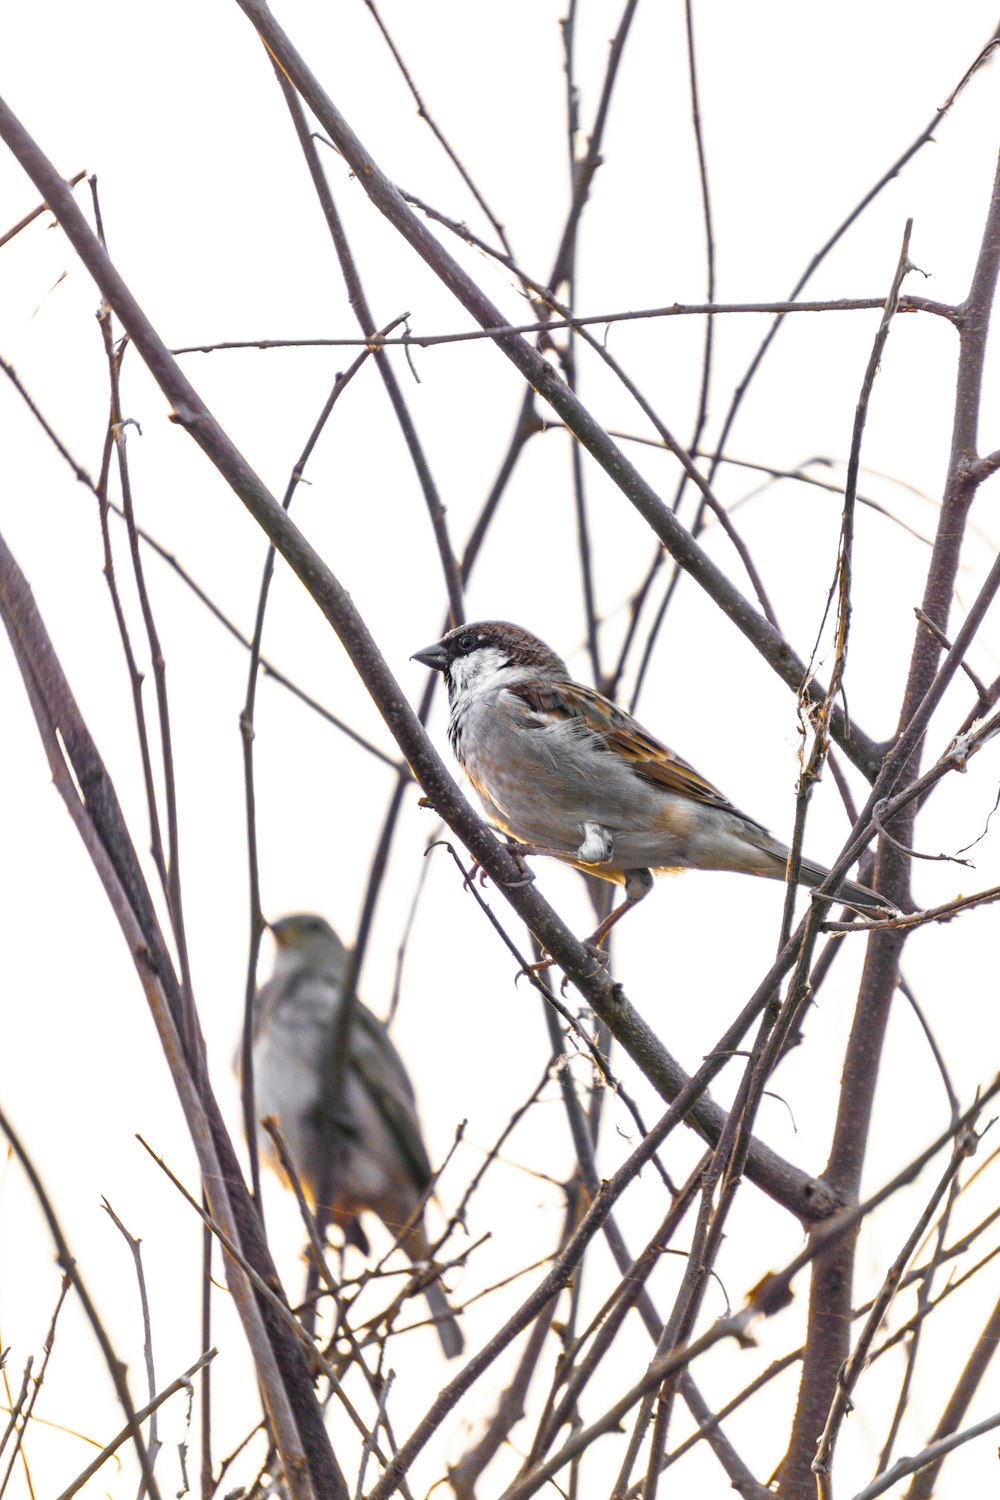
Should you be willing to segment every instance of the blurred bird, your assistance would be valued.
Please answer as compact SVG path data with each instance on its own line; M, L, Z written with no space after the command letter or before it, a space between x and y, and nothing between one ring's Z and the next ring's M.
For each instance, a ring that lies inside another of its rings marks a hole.
M736 809L718 790L605 696L572 680L564 662L540 640L518 626L503 622L479 622L458 627L412 658L446 675L450 704L449 738L456 756L478 794L491 823L524 847L523 853L552 855L590 874L624 886L625 899L587 940L598 945L613 925L652 889L652 875L688 868L730 870L784 881L789 850L756 821ZM842 900L886 909L887 903L864 885L843 879L834 893ZM797 879L806 886L818 886L829 874L822 866L802 859Z
M321 1121L323 1070L340 1002L349 953L328 923L318 915L295 913L269 925L278 948L272 976L256 993L253 1020L253 1053L256 1118L277 1115L284 1143L301 1184L314 1205L329 1142ZM433 1175L420 1129L412 1083L383 1023L355 998L339 1115L348 1122L338 1141L338 1179L333 1188L330 1217L365 1254L369 1247L357 1216L373 1211L395 1237L412 1217ZM464 1338L439 1282L423 1288L445 1356L455 1358L464 1348ZM430 1259L421 1214L399 1241L413 1263ZM281 1170L271 1139L258 1130L260 1144L279 1175Z

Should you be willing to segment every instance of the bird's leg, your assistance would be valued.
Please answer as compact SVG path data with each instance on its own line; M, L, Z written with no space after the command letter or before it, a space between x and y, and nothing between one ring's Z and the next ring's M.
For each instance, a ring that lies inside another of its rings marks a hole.
M651 872L647 869L625 871L625 900L607 916L583 944L589 949L600 949L608 933L628 911L638 904L652 890L653 880Z
M605 936L625 912L652 889L652 877L648 870L628 870L625 874L625 899L619 907L601 922L601 926L585 940L583 947L598 951ZM615 856L615 842L609 829L598 823L583 823L583 837L575 856L581 863L594 865L609 864ZM552 969L552 959L544 959L527 967L534 974L540 974L543 969ZM565 853L557 849L531 849L531 853L554 853L565 860ZM606 966L608 955L595 951L594 957Z
M649 869L638 869L625 872L625 900L608 915L588 938L583 940L583 944L603 966L607 965L607 955L601 948L608 933L626 913L648 895L653 886L653 877ZM550 957L545 957L540 962L526 966L522 973L539 973L552 966L554 960Z

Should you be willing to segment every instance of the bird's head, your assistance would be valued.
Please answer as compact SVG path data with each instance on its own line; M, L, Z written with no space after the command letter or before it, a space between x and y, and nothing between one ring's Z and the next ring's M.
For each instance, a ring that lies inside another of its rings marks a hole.
M539 639L524 629L508 622L486 621L462 625L448 632L439 642L415 653L411 658L445 675L451 696L476 687L500 672L511 669L523 669L539 675L564 678L568 675L565 663Z
M319 968L342 967L348 952L336 933L323 916L312 913L294 913L267 924L277 946L279 960L299 966L309 966Z

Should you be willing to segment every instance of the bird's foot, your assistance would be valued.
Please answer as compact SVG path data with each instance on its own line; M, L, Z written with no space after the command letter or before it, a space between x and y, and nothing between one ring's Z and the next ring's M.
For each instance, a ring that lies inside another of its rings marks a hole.
M534 883L535 875L526 863L525 854L537 851L515 843L508 842L507 847L521 873L517 880L503 882L504 888L513 889L524 887Z
M600 944L600 936L596 942L593 937L583 940L582 945L587 953L595 962L596 967L591 977L608 970L610 963L610 955ZM525 966L519 970L516 978L536 976L543 973L555 965L555 959L545 953L540 961ZM565 974L560 985L561 993L565 994L569 979Z
M600 940L594 942L593 937L584 940L583 945L588 955L594 959L601 970L608 970L610 963L610 956Z
M526 964L520 969L515 977L515 982L522 977L532 977L542 973L554 966L555 960L549 955L544 955L540 961L530 964Z
M465 877L463 883L463 889L470 889L475 885L477 876L481 887L485 886L488 878L487 873L478 861L474 859L473 863Z
M522 977L534 978L540 975L555 965L555 960L550 956L546 956L539 962L525 966L519 970L515 977L515 983ZM569 983L569 976L564 974L560 984L560 994L565 997Z

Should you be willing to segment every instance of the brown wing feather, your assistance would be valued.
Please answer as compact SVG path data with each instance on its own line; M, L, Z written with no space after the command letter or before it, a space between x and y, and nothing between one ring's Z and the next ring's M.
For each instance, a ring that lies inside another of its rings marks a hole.
M520 698L541 718L549 722L576 719L602 741L607 750L620 756L631 765L639 778L701 803L736 812L731 802L691 766L659 741L628 714L601 694L578 683L537 681L514 685L508 690Z

